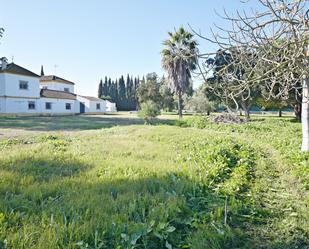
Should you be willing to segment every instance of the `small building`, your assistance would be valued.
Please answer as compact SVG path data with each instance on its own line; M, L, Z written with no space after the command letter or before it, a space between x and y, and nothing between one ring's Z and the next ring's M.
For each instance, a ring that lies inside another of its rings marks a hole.
M116 103L111 102L107 100L106 101L106 111L109 112L117 112L117 110Z
M80 106L79 111L81 113L101 113L106 112L106 104L105 100L98 98L89 96L85 96L77 95L77 99L79 103Z

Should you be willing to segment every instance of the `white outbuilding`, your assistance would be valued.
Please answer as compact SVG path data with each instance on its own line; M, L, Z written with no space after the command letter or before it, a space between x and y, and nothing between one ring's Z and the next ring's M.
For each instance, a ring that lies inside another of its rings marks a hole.
M89 96L85 96L77 95L77 99L79 103L80 107L79 109L80 113L102 113L106 112L106 101L102 99L94 97Z
M117 112L117 110L116 103L111 102L107 100L106 101L106 111L109 112Z

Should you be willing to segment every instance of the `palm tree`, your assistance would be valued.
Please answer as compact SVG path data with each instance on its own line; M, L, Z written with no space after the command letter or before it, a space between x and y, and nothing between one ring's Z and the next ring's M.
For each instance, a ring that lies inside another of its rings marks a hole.
M193 38L193 34L187 31L181 26L175 33L169 32L170 38L163 43L165 47L162 51L162 67L166 70L167 74L168 82L168 86L172 92L176 93L178 97L178 110L179 118L182 118L182 106L183 101L182 99L183 95L190 87L191 72L196 69L196 66L198 62L197 55L198 54L197 43Z

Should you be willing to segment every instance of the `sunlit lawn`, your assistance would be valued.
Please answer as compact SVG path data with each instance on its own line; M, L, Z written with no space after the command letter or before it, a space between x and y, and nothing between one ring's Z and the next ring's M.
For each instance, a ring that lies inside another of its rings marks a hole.
M242 125L217 125L208 121L205 129L187 128L175 126L177 115L165 115L153 126L145 125L135 114L123 113L111 115L89 116L39 117L0 117L0 248L307 248L309 232L308 191L305 187L308 170L306 165L309 155L299 154L300 136L300 124L287 117L254 117L252 122ZM223 210L227 204L228 214Z

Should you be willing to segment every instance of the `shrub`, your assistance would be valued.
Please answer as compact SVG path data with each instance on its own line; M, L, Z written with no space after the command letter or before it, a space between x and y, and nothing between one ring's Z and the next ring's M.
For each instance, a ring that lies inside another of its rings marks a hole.
M159 114L160 116L160 109L158 105L152 101L147 101L141 104L141 108L139 112L138 111L138 116L144 120L146 124L152 124L155 119Z
M188 127L192 127L202 129L206 128L208 122L208 118L204 116L202 116L196 115L191 118L187 119L186 122Z

